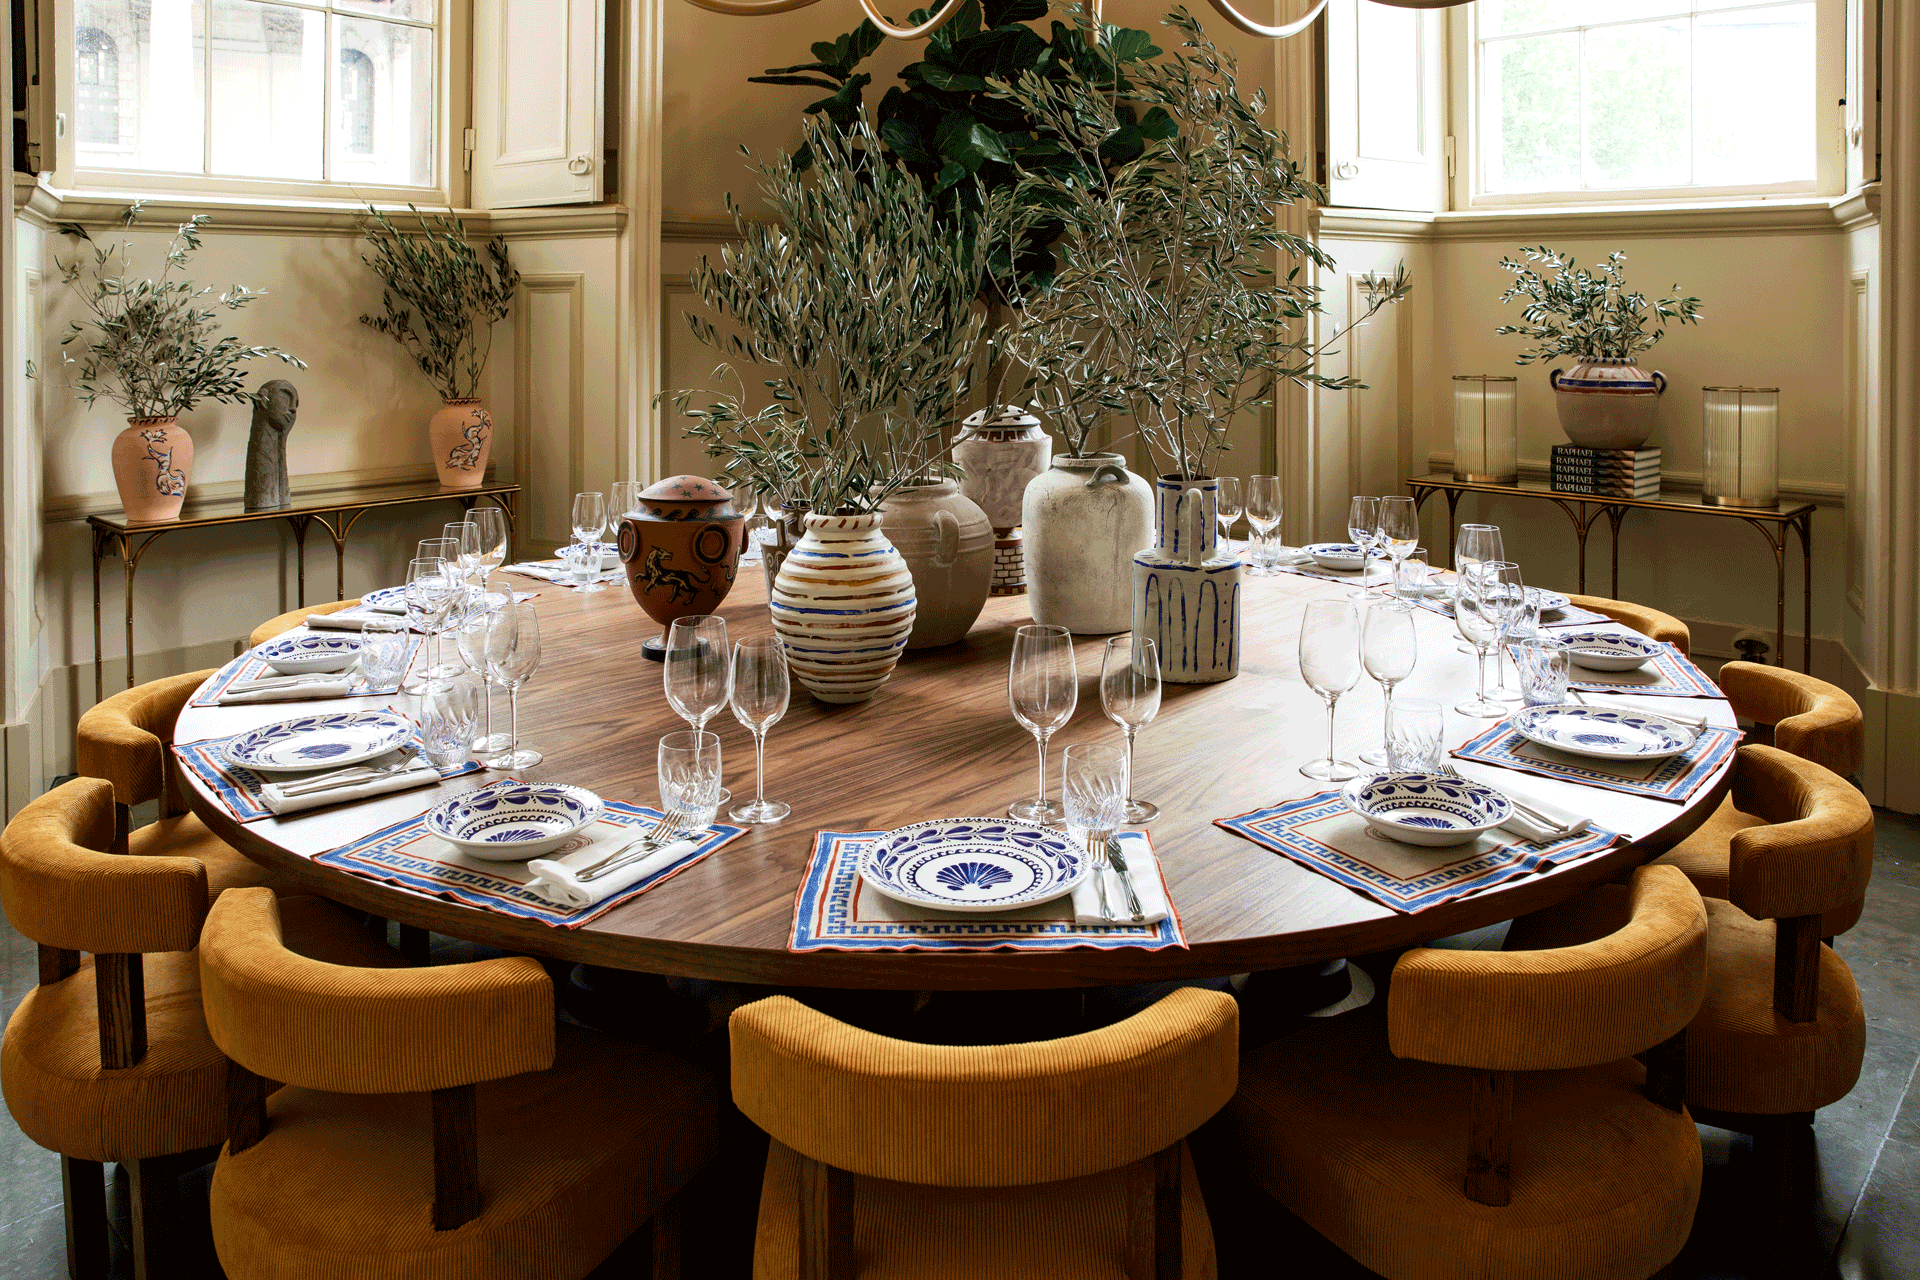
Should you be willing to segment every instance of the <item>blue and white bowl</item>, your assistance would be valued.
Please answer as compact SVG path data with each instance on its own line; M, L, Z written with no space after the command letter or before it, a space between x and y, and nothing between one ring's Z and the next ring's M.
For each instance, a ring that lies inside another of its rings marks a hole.
M1530 706L1515 712L1510 721L1515 731L1536 744L1571 754L1604 760L1651 761L1676 756L1690 747L1698 735L1697 729L1652 713L1567 704Z
M972 913L1006 910L1046 902L1070 893L1090 871L1083 844L1061 831L1006 819L964 818L917 823L886 833L866 849L860 873L869 886L886 897L917 907Z
M1525 588L1528 602L1537 606L1540 612L1545 613L1556 612L1565 608L1570 604L1570 598L1564 594L1530 586Z
M359 763L400 748L415 736L415 726L407 718L387 709L303 716L258 728L229 742L223 751L230 762L245 769L267 772L291 772L335 768Z
M424 820L427 830L473 857L497 861L523 861L556 849L600 817L604 802L593 792L572 785L501 782L449 799L428 812Z
M404 614L406 610L406 588L402 586L393 586L376 589L361 596L361 608L393 614Z
M1368 552L1357 544L1347 543L1316 543L1304 546L1302 550L1312 558L1319 567L1335 571L1354 572L1365 568L1369 558Z
M1342 797L1348 807L1363 818L1376 833L1404 843L1426 846L1446 846L1465 843L1507 821L1513 814L1512 802L1489 786L1448 774L1400 773L1357 778L1343 788Z
M1563 642L1573 663L1594 670L1610 672L1624 672L1640 667L1659 654L1662 646L1657 642L1640 636L1592 631L1559 632L1556 637Z
M275 638L255 648L252 656L261 659L273 670L287 674L321 674L343 671L358 659L361 642L358 636L343 634L296 633Z

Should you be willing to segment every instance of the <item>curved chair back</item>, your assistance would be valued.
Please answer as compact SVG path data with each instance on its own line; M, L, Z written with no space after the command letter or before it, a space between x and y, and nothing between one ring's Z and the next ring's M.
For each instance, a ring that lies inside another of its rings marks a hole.
M1690 630L1685 623L1669 614L1643 605L1596 596L1570 595L1570 602L1575 606L1599 613L1649 638L1674 645L1682 655L1690 655Z
M113 785L115 803L122 808L118 841L125 841L127 817L125 808L161 797L164 817L180 811L168 755L178 716L196 688L214 672L207 670L152 681L109 697L83 713L76 730L76 770L81 776L104 779Z
M258 646L275 637L302 625L307 617L313 615L328 615L357 607L361 602L361 597L347 600L323 603L286 612L260 624L249 634L248 647Z
M1783 668L1734 660L1723 665L1716 680L1738 716L1771 729L1771 745L1818 764L1845 778L1855 774L1861 765L1865 750L1864 722L1859 704L1845 691L1825 681Z

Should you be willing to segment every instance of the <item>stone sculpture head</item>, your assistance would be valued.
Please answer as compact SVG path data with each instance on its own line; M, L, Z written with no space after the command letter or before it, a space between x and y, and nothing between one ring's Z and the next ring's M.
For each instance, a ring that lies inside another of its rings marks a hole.
M254 406L247 451L244 493L244 505L249 511L288 506L290 493L285 457L285 439L295 422L299 398L295 386L284 379L273 379L262 384L252 396Z

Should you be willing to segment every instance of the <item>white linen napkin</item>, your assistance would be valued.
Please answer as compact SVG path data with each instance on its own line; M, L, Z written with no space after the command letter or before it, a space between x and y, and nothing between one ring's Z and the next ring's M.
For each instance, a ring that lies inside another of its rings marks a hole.
M355 678L354 673L350 671L325 679L288 680L283 683L243 682L236 688L218 695L218 704L223 706L265 702L314 700L344 697L349 691Z
M293 796L286 795L282 787L298 780L291 780L286 784L268 784L261 789L261 801L276 815L283 815L357 799L410 789L436 783L441 780L438 771L425 759L416 757L406 769L376 777L366 781Z
M369 621L391 621L394 615L376 610L356 608L328 614L311 614L305 620L305 625L310 629L324 629L361 631Z
M1090 873L1071 893L1076 923L1084 925L1132 924L1123 876L1109 866L1096 865ZM1151 842L1143 832L1117 832L1128 867L1127 880L1131 880L1145 917L1144 924L1157 924L1169 918L1170 909ZM1101 881L1105 886L1107 903L1112 913L1111 918L1101 911ZM1074 836L1083 840L1084 832L1072 827Z
M1277 566L1289 566L1310 563L1314 563L1312 556L1305 551L1295 548L1288 548L1282 547L1279 552L1274 562Z
M641 828L623 827L614 833L555 859L533 859L526 865L536 876L523 887L559 907L577 910L597 905L693 851L710 834L706 829L662 847L655 852L613 872L588 881L580 881L574 871L589 868L612 850L639 837Z
M1501 825L1501 829L1535 842L1557 840L1587 830L1591 822L1589 818L1547 803L1506 784L1504 779L1497 789L1517 804L1509 820ZM1538 811L1541 816L1552 820L1558 824L1557 828L1547 827L1518 808L1521 804Z

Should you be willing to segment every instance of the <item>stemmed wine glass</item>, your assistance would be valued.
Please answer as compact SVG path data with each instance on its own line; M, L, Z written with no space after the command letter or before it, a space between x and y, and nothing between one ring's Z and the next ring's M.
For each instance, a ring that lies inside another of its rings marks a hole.
M611 484L608 520L613 532L617 533L620 521L626 516L640 510L639 496L644 488L643 482L632 480L618 480Z
M667 637L663 680L669 705L696 731L703 731L708 720L729 701L730 653L725 619L717 615L692 615L672 621Z
M1157 805L1132 798L1132 767L1136 733L1155 719L1161 703L1161 677L1157 643L1153 638L1125 635L1108 638L1104 649L1100 682L1101 707L1108 718L1123 729L1126 739L1124 821L1130 824L1146 823L1158 815Z
M1216 502L1216 515L1220 528L1220 539L1231 551L1230 530L1242 513L1244 505L1242 486L1238 477L1222 476L1217 479Z
M1417 512L1412 498L1404 495L1390 495L1379 499L1376 532L1377 542L1387 553L1395 569L1419 545L1419 530Z
M1453 567L1455 574L1453 592L1456 597L1464 592L1465 579L1469 569L1484 561L1505 561L1503 539L1499 527L1485 524L1465 524L1460 526L1456 536ZM1457 651L1464 653L1475 652L1470 644L1462 644Z
M1281 522L1284 508L1280 482L1277 476L1255 475L1248 479L1245 489L1244 513L1253 536L1250 540L1251 564L1246 572L1253 576L1273 576L1279 571L1274 567L1276 558L1268 541Z
M494 617L502 608L510 607L505 597L483 593L456 631L457 650L462 660L481 680L484 723L482 733L472 744L476 757L484 763L490 763L492 757L509 749L513 744L508 735L494 733L491 717L491 689L496 685L488 659L488 635Z
M437 638L453 601L454 586L446 571L446 561L436 556L416 558L410 561L404 595L409 626L426 634L427 640L426 670L419 676L413 677L403 684L403 690L410 693L423 693L429 681L439 674L437 663Z
M504 563L507 553L507 527L504 510L498 506L475 506L469 514L469 521L476 527L480 586L484 588L491 576Z
M1359 622L1355 605L1344 600L1318 600L1307 603L1299 639L1299 657L1303 680L1324 699L1328 712L1328 748L1325 760L1312 760L1301 766L1299 772L1308 777L1338 782L1356 777L1358 770L1352 763L1334 758L1334 714L1338 697L1356 684L1361 674Z
M734 717L753 734L755 745L755 800L732 808L729 815L734 820L753 824L776 823L790 814L790 805L764 798L764 757L766 732L787 712L790 696L790 680L780 640L773 637L755 637L735 642L729 701Z
M1359 585L1349 593L1351 599L1364 601L1369 598L1365 583L1371 573L1374 557L1380 548L1378 543L1380 498L1368 496L1355 496L1350 499L1348 530L1351 541L1360 547L1365 556L1360 573Z
M541 642L537 615L532 604L509 604L490 615L486 646L487 662L492 678L509 690L511 731L510 750L492 761L494 768L523 769L538 765L544 758L541 752L522 745L518 734L517 705L518 690L537 670L541 657Z
M598 492L584 492L574 495L571 515L572 529L576 545L585 547L586 551L578 553L579 561L588 565L588 573L584 582L576 584L576 589L587 592L597 592L606 590L606 584L601 579L601 564L598 546L599 540L606 527L606 505L604 495Z
M1038 747L1038 788L1035 797L1009 805L1008 814L1012 818L1044 824L1058 823L1064 816L1063 806L1048 799L1047 739L1071 719L1077 704L1077 674L1070 632L1062 626L1031 624L1017 628L1009 671L1009 700L1016 720L1037 738Z
M1384 723L1391 723L1394 687L1413 672L1418 652L1412 605L1390 597L1370 603L1361 617L1361 658L1366 672L1382 686L1386 703ZM1372 765L1387 765L1388 757L1383 726L1383 746L1361 753L1360 762Z
M1486 660L1490 651L1499 643L1505 630L1511 626L1519 601L1525 597L1518 566L1508 561L1478 561L1462 574L1455 605L1456 624L1463 638L1473 645L1477 656L1478 690L1475 700L1455 705L1458 712L1475 718L1492 719L1504 717L1508 711L1502 703L1489 699L1486 681Z
M478 526L470 520L446 523L443 528L443 538L450 539L455 542L456 560L464 581L474 581L482 568L479 550Z

